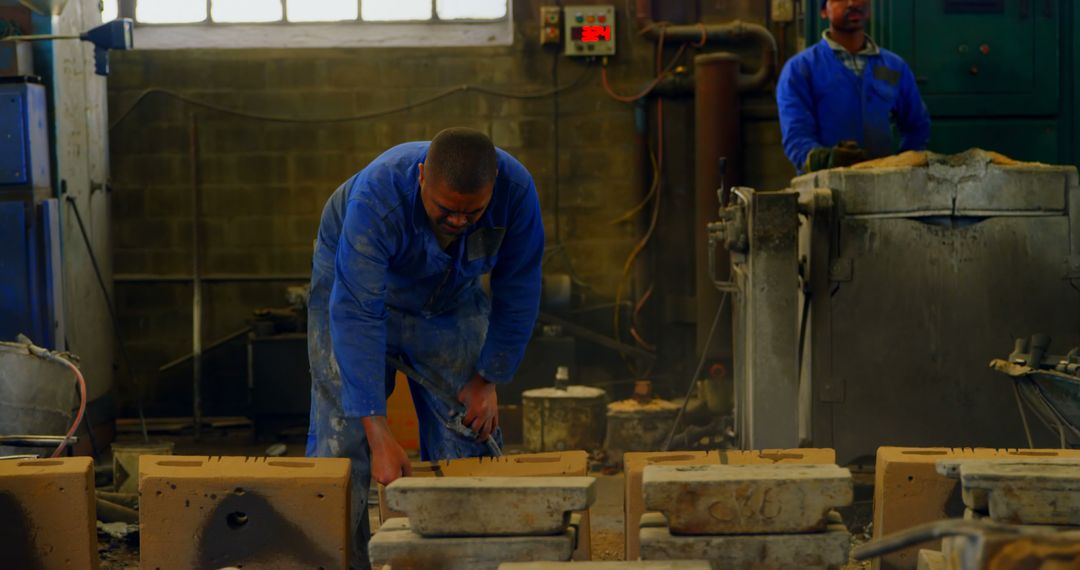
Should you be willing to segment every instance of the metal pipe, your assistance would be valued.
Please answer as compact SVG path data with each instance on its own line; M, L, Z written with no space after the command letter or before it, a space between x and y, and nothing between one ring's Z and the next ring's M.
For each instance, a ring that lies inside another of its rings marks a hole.
M600 345L610 349L627 353L645 359L650 362L656 361L656 355L634 345L627 344L605 335L596 332L588 328L544 312L540 312L538 316L538 322L555 325L562 328L565 333Z
M723 185L723 202L728 200L728 188L739 185L741 158L740 102L737 86L739 59L733 54L721 52L695 56L695 200L696 290L698 351L704 350L704 341L712 315L719 304L720 293L714 284L716 280L725 281L729 275L729 252L724 248L710 248L717 259L710 259L708 226L716 217L720 205L717 192ZM731 342L731 328L726 326L718 341L712 344L713 349L708 358L715 360L724 355ZM710 275L710 267L716 268L716 275Z
M212 350L242 336L249 334L253 330L249 327L244 328L231 333L208 344L203 347L204 352ZM186 362L193 358L193 354L187 354L171 361L159 367L158 372L164 372Z
M0 437L0 445L15 447L55 447L60 444L66 442L67 446L72 446L78 443L79 438L76 436L71 436L67 437L63 436L43 435L6 435Z
M779 51L775 37L768 29L761 25L737 20L722 24L706 24L674 25L664 22L653 21L652 0L636 0L636 12L635 17L640 34L652 40L658 39L662 28L664 42L679 43L697 42L740 43L751 41L760 45L761 51L761 60L758 70L751 74L739 74L738 84L743 91L763 88L772 77L777 65Z
M200 259L200 189L198 177L198 115L190 114L190 170L192 190L192 273L193 277L192 286L193 291L192 304L192 343L193 369L192 384L194 436L196 440L200 439L202 414L201 405L202 358L202 291Z

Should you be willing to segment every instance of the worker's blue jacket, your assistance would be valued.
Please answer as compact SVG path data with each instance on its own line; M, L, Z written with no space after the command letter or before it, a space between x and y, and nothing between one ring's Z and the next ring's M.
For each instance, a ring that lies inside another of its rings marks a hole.
M386 415L386 352L399 352L418 367L449 382L455 396L474 371L495 384L509 381L518 368L538 314L544 234L536 188L528 171L508 153L498 149L498 173L489 205L480 219L444 251L434 235L420 197L418 164L424 162L430 142L413 142L391 148L343 185L328 203L321 222L313 267L313 284L331 281L325 272L334 272L328 301L332 346L342 381L341 408L345 417ZM481 288L479 277L490 272L491 299ZM473 354L471 363L458 362L467 352ZM318 302L313 290L312 307Z
M896 153L890 121L894 117L901 138L900 151L926 149L930 135L930 117L919 93L912 71L900 57L884 48L876 55L868 56L862 77L858 77L840 61L826 41L822 41L794 56L784 67L777 85L777 103L785 153L801 174L808 154L815 147L831 147L842 141L855 140L867 153L869 159Z

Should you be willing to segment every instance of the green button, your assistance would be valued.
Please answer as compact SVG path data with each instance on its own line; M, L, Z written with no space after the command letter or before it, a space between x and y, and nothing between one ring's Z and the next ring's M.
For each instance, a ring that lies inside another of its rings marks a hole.
M583 23L584 22L584 18L582 15L578 15L575 20L579 23Z

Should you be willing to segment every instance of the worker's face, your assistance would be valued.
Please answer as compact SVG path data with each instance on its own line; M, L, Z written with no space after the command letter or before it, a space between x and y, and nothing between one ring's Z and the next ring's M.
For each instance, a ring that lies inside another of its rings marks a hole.
M420 173L421 198L428 217L438 231L448 235L460 235L479 220L491 199L494 183L470 193L461 193L452 189L441 180L436 173L426 173L422 162L419 166Z
M828 20L832 29L849 32L864 30L870 16L871 8L871 0L829 0L821 13L821 17Z

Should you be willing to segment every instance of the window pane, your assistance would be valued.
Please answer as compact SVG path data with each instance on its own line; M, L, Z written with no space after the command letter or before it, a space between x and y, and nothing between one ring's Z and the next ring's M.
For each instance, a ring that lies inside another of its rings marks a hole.
M102 22L108 22L118 18L118 0L103 0L102 5Z
M207 17L205 0L138 0L136 4L136 19L141 22L148 23L187 23L204 21Z
M239 22L266 22L281 21L283 13L281 0L212 0L211 7L211 18L216 22L234 23Z
M286 8L288 21L297 22L356 20L358 16L358 0L287 0Z
M436 0L436 6L438 17L445 20L460 19L499 19L507 16L507 0Z
M409 20L429 20L432 15L432 5L431 0L362 0L361 5L362 20L396 21Z

